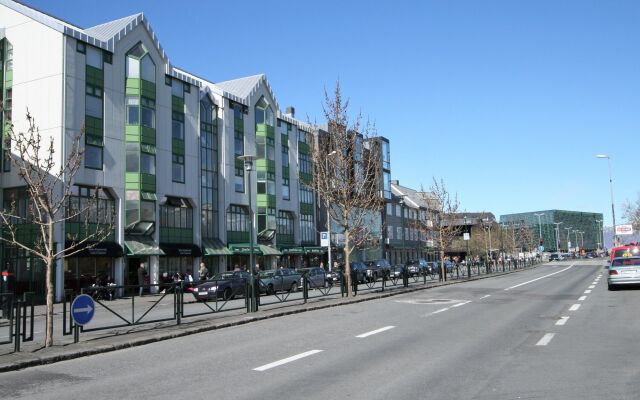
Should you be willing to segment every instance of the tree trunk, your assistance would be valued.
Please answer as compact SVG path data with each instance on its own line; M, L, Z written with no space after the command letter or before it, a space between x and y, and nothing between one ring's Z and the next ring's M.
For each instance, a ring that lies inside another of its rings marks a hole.
M47 259L46 272L46 312L45 343L45 347L51 347L53 344L53 327L54 305L54 289L53 282L54 260L51 256ZM53 235L54 227L53 223L49 222L48 231L49 236L48 238L48 242L50 253L55 253Z
M350 254L351 250L350 243L350 231L346 228L345 233L345 245L344 249L345 261L345 266L344 270L347 293L347 297L352 297L353 293L352 292L352 287L350 265Z

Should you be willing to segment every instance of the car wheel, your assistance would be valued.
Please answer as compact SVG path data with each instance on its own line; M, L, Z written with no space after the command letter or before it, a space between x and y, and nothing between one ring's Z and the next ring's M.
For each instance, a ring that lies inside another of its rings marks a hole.
M616 285L610 284L608 284L608 290L610 291L614 291L618 289L614 286Z
M233 296L232 297L232 292L231 288L226 288L223 293L223 299L226 301L231 300Z
M295 283L297 282L293 282L290 289L291 292L296 292L298 287L299 286Z
M269 295L273 295L275 293L274 288L272 284L270 284L266 289L266 294Z

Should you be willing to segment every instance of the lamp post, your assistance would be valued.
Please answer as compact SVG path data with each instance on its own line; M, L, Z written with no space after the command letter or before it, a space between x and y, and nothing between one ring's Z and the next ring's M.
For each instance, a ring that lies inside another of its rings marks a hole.
M599 253L601 249L600 244L602 245L602 250L604 247L604 235L603 224L603 220L596 220L597 224L598 232L599 230L598 237L598 253ZM602 239L602 241L599 240Z
M584 249L584 236L583 236L585 232L583 231L579 231L580 236L581 240L581 250Z
M542 230L541 221L541 217L545 215L545 213L534 213L534 215L538 218L539 232L539 245L542 245Z
M492 246L491 229L491 223L490 219L487 217L482 220L487 223L488 223L488 227L484 225L484 228L488 231L489 237L489 243L487 255L489 257L487 258L488 264L487 273L491 272L490 270L492 266L492 255L491 250Z
M405 199L406 195L400 195L398 201L401 207L401 213L402 235L402 256L401 261L404 266L403 271L403 286L406 287L408 286L407 268L406 261L406 257L405 234Z
M564 228L566 231L567 229L567 253L571 252L570 251L569 244L570 246L570 234L572 227Z
M332 263L331 240L331 227L330 208L330 204L327 200L326 209L327 207L327 228L329 243L327 252L328 256L328 270L331 271L332 269ZM326 171L325 172L325 179L329 179L329 166L328 161L330 156L338 153L335 149L326 155L325 162Z
M255 290L255 285L254 272L256 274L254 262L254 245L255 241L254 236L254 215L252 203L251 173L253 169L253 162L257 157L254 155L244 155L236 157L244 161L245 169L247 176L247 184L249 208L250 228L250 243L248 287L249 291L248 311L253 312L258 311L258 307Z
M607 159L608 164L609 178L610 185L611 205L612 213L613 231L613 235L614 247L617 243L616 227L615 212L614 203L613 188L612 177L610 156L605 154L598 154L595 158L603 159ZM604 238L603 241L604 243Z
M469 231L465 240L466 242L466 248L467 252L466 255L467 273L467 277L470 278L471 276L471 269L470 258L469 243L471 236L471 230L469 227ZM465 229L467 226L467 217L465 214L464 219Z
M577 250L579 246L578 245L578 238L579 230L575 229L577 230L573 230L573 232L575 235L575 247Z
M560 253L560 237L559 239L560 234L559 227L563 222L554 222L555 227L556 241L556 252Z

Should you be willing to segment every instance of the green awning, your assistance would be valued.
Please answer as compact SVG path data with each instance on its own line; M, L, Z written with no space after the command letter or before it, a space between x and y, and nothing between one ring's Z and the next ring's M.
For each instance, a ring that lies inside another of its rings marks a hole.
M125 236L125 247L127 251L127 256L159 256L166 254L160 249L158 244L151 238L147 236Z
M283 254L277 249L269 246L263 245L259 245L261 251L264 256L279 256Z
M282 254L289 255L297 255L304 254L304 248L302 247L281 247L280 250Z
M202 245L203 251L205 256L222 256L233 255L233 252L228 248L218 239L202 239Z
M263 255L268 256L279 256L283 254L276 249L266 245L254 244L253 254ZM251 248L250 244L243 243L241 244L230 244L229 248L234 254L243 255L249 255L251 252Z
M315 246L312 246L308 247L304 247L305 254L324 254L327 252L327 248L323 247Z

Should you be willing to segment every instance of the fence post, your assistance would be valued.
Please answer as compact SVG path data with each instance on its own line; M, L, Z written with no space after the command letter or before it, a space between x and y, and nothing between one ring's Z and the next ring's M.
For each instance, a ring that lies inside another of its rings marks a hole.
M14 351L16 352L20 352L20 344L21 334L20 330L21 326L21 301L22 300L18 299L15 304L15 334Z
M304 274L302 280L303 278L303 303L307 304L308 294L308 281L307 276L308 275Z

